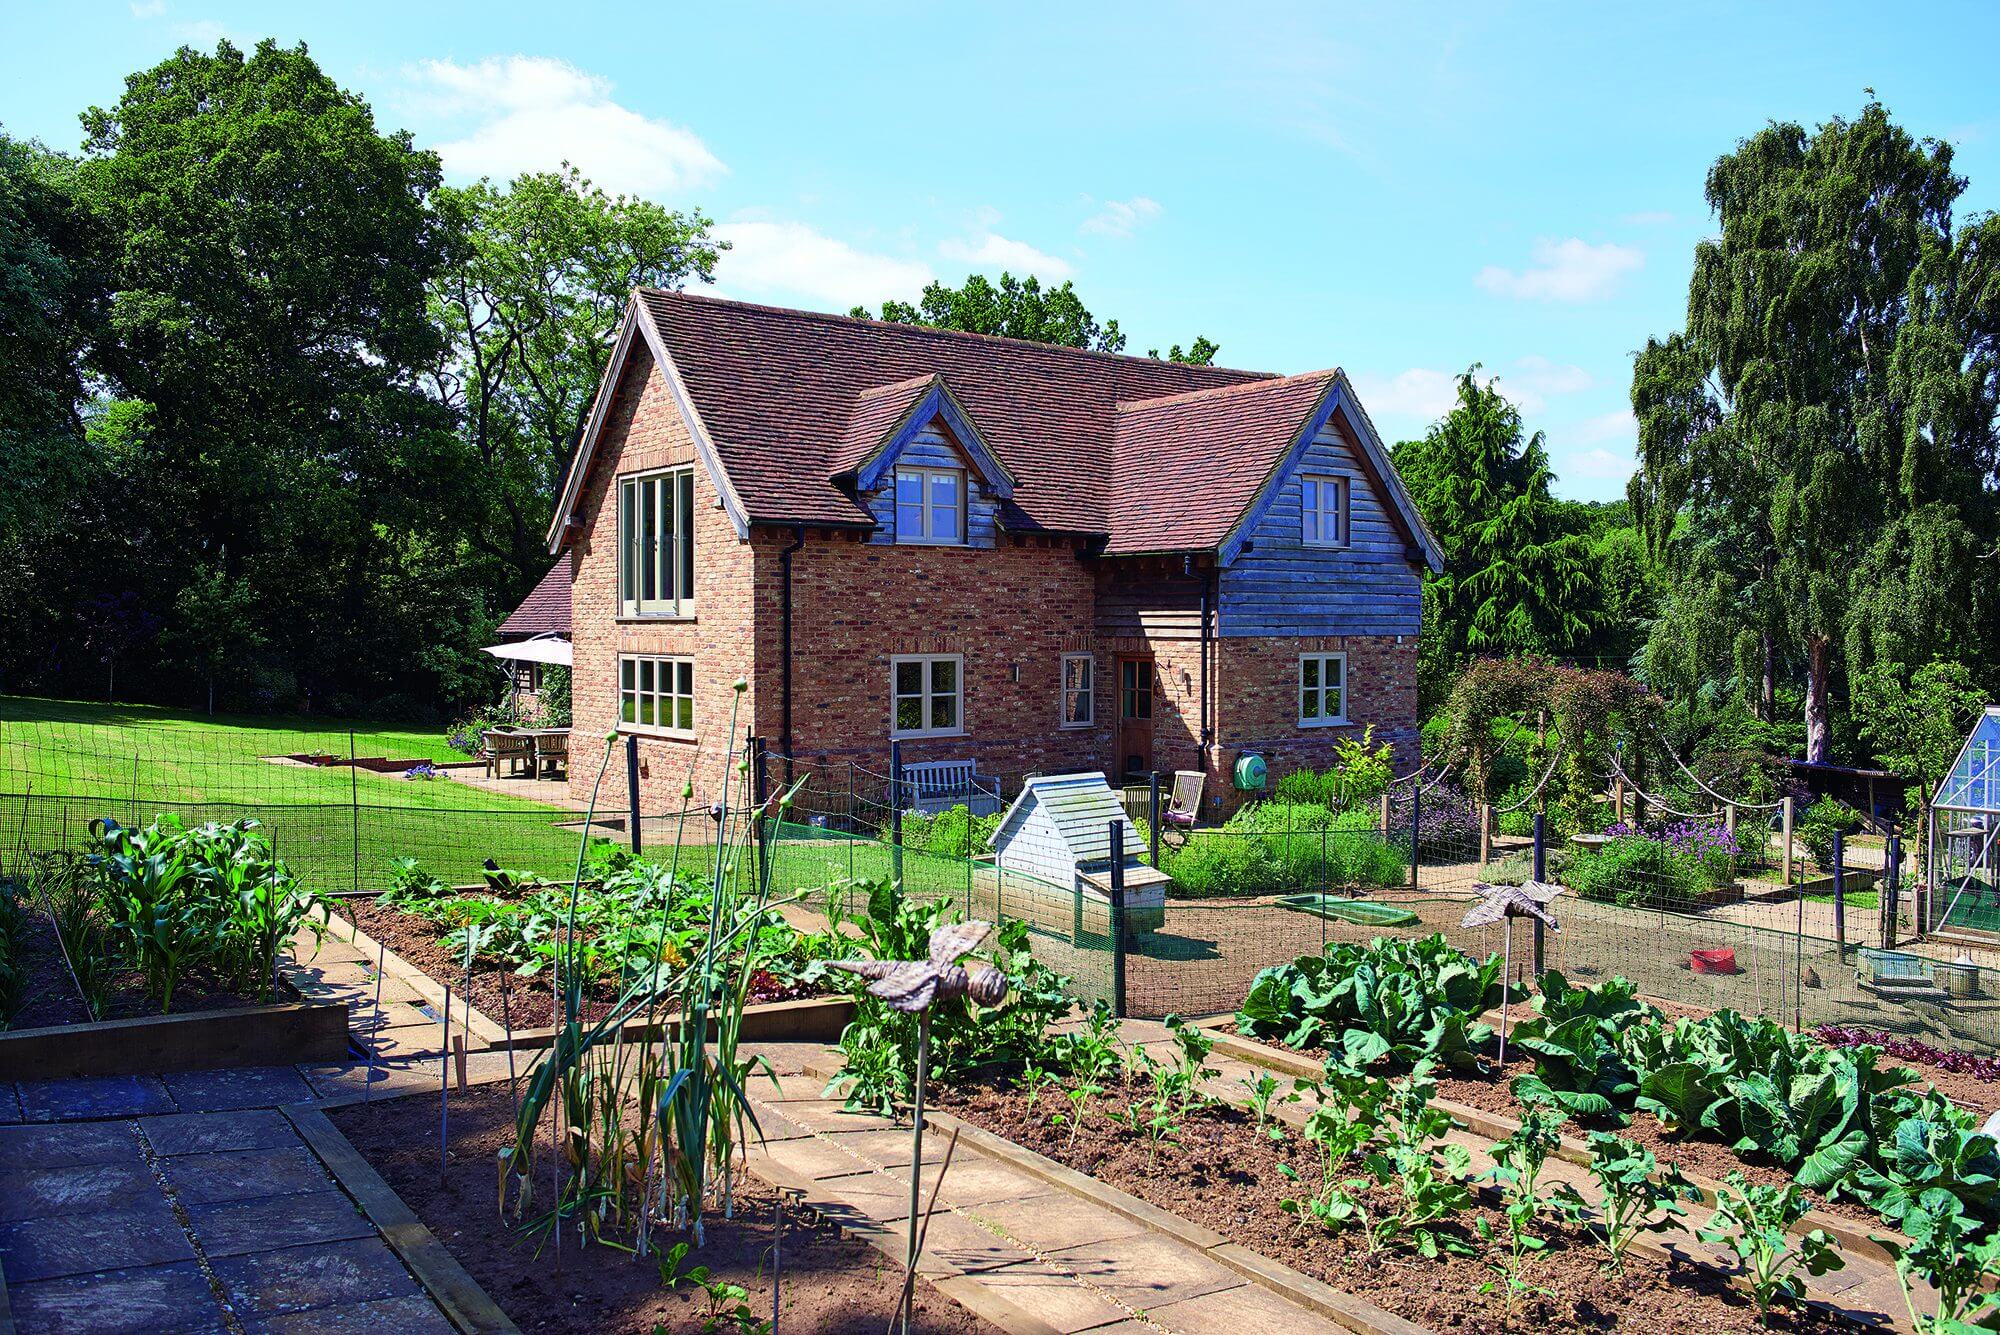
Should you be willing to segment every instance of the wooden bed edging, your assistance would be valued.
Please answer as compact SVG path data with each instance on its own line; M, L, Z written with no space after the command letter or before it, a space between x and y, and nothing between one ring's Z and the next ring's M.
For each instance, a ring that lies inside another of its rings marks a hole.
M1892 1266L1895 1260L1876 1238L1885 1237L1892 1242L1906 1242L1904 1236L1884 1222L1872 1226L1814 1207L1789 1231L1801 1235L1814 1229L1824 1229L1846 1251ZM1225 1031L1217 1031L1215 1051L1282 1074L1316 1081L1323 1073L1323 1066L1293 1052ZM1517 1120L1441 1097L1433 1102L1476 1136L1495 1142L1507 1139L1520 1127ZM1573 1164L1586 1167L1593 1159L1587 1142L1565 1133L1557 1151L1559 1157ZM1700 1190L1703 1204L1712 1208L1721 1182L1684 1169L1682 1174ZM1212 1029L1216 1022L1205 1022Z
M306 1000L224 1010L150 1016L31 1028L0 1033L0 1082L142 1074L348 1060L350 1053L347 1005L342 1001Z
M321 1110L305 1108L280 1109L341 1188L347 1192L461 1335L518 1335L522 1333Z
M739 1032L739 1041L762 1043L789 1042L834 1043L854 1017L854 1000L846 995L749 1004L743 1009ZM670 1015L652 1023L642 1018L631 1019L623 1027L624 1041L662 1040L676 1015ZM529 1029L515 1029L512 1043L517 1050L535 1050L552 1046L557 1029L545 1026Z
M1432 1335L1429 1330L1233 1242L1217 1231L1189 1221L945 1112L926 1112L926 1122L959 1136L983 1153L1188 1246L1282 1298L1362 1335Z

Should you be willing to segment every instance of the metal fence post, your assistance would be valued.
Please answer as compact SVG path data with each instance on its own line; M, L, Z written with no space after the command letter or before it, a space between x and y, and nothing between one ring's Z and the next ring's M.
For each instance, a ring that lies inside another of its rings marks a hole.
M1149 791L1149 812L1150 852L1151 864L1157 869L1160 865L1160 832L1161 818L1160 801L1161 797L1160 774L1156 769L1150 772Z
M1419 867L1420 863L1422 786L1420 781L1413 781L1410 826L1411 847L1410 862L1410 888L1414 891L1419 888Z
M638 735L629 733L626 738L626 762L628 790L629 845L632 852L636 854L642 850L642 839L640 816Z
M350 729L349 735L350 747L350 766L351 838L352 847L351 864L351 889L359 891L360 831L360 805L358 799L358 767L356 763L355 733ZM137 814L135 798L135 824Z
M1833 834L1833 866L1832 871L1835 938L1838 956L1844 963L1846 958L1845 899L1844 834L1836 829Z
M1546 880L1546 814L1542 811L1535 811L1532 824L1533 838L1531 866L1533 880L1540 882ZM1534 918L1532 938L1533 965L1537 978L1545 971L1545 934L1543 922Z
M890 803L892 876L899 884L903 878L902 807L902 793L903 773L900 741L892 740L890 746Z
M1109 823L1110 869L1110 916L1109 931L1112 959L1112 1004L1114 1016L1121 1019L1127 1017L1126 979L1124 845L1122 820Z
M1899 829L1892 827L1886 841L1883 885L1879 898L1881 917L1881 949L1891 950L1895 948L1899 914L1899 897L1901 873L1901 846Z
M1794 798L1787 796L1781 800L1782 858L1782 881L1788 885L1793 881L1794 861Z

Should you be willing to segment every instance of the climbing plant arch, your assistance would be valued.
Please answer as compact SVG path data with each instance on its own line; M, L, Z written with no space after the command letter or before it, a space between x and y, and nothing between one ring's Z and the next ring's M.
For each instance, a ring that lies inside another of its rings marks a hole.
M1495 739L1494 724L1502 719L1546 719L1558 741L1544 744L1530 761L1537 772L1546 761L1546 744L1560 744L1562 755L1548 795L1551 804L1577 809L1593 799L1606 773L1612 746L1652 735L1665 703L1645 686L1622 673L1573 667L1535 658L1476 659L1460 677L1445 706L1448 747L1467 756L1466 786L1477 802L1490 802L1493 767L1501 748Z

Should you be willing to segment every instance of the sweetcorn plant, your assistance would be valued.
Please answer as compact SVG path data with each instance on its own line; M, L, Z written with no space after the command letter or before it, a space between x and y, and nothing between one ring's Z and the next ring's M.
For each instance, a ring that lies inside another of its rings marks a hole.
M1777 1302L1797 1303L1804 1295L1802 1273L1817 1276L1844 1266L1830 1234L1819 1228L1794 1237L1790 1230L1807 1213L1810 1204L1797 1183L1782 1185L1750 1184L1741 1172L1733 1172L1717 1195L1715 1212L1697 1234L1705 1242L1728 1245L1736 1255L1760 1313L1766 1315Z

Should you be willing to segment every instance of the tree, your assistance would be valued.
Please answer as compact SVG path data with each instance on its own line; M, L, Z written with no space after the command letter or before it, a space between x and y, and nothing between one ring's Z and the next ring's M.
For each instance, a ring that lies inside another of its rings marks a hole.
M887 299L879 316L880 320L1007 337L1115 354L1124 350L1127 341L1115 319L1100 323L1078 296L1070 279L1046 291L1034 275L1019 280L1004 271L997 286L981 274L973 274L957 289L935 281L928 285L916 305ZM1177 344L1170 348L1167 360L1192 365L1211 366L1221 346L1205 337L1197 337L1186 351ZM849 313L856 318L877 319L865 306L855 306ZM1146 355L1159 358L1157 348Z
M1191 365L1212 366L1220 349L1220 345L1204 336L1197 336L1191 345L1185 350L1177 343L1170 347L1166 359L1171 362ZM1157 349L1149 349L1147 355L1157 359L1160 355Z
M1932 797L1954 759L1973 720L1980 715L1986 696L1973 683L1971 672L1961 663L1936 659L1912 672L1895 663L1876 663L1855 678L1855 707L1861 735L1873 747L1877 761L1889 770L1916 781L1911 791L1917 808L1919 829Z
M1456 406L1420 440L1397 444L1392 459L1446 557L1444 572L1426 578L1425 647L1420 656L1420 693L1427 708L1442 700L1451 678L1471 654L1546 654L1567 651L1587 633L1590 601L1589 541L1549 490L1553 478L1541 432L1525 440L1521 415L1491 381L1480 383L1475 366L1459 377Z
M232 578L216 567L200 572L182 589L174 604L172 618L163 637L170 651L201 676L206 686L206 712L214 714L217 676L245 666L247 657L262 645L262 635L255 618L252 591L241 577Z
M454 236L448 260L431 279L428 292L431 320L444 338L428 374L434 394L454 412L475 465L470 471L482 518L468 532L473 545L507 567L503 590L511 596L530 586L548 564L542 543L560 474L583 427L628 298L636 287L678 288L691 279L710 281L721 244L710 235L710 220L698 211L683 214L635 197L606 195L570 167L563 172L526 173L501 189L488 182L440 190L436 204Z
M1991 547L1995 388L1990 255L1999 230L1988 220L1954 239L1951 210L1965 183L1952 172L1950 146L1910 137L1872 100L1852 123L1837 117L1811 132L1776 122L1714 163L1705 189L1722 234L1696 246L1685 333L1649 342L1636 361L1633 392L1642 467L1632 499L1659 564L1696 575L1673 585L1669 601L1704 597L1738 607L1730 622L1762 661L1761 704L1772 702L1779 657L1788 652L1803 665L1807 759L1827 759L1836 650L1845 641L1851 670L1917 642L1963 643L1981 546Z

